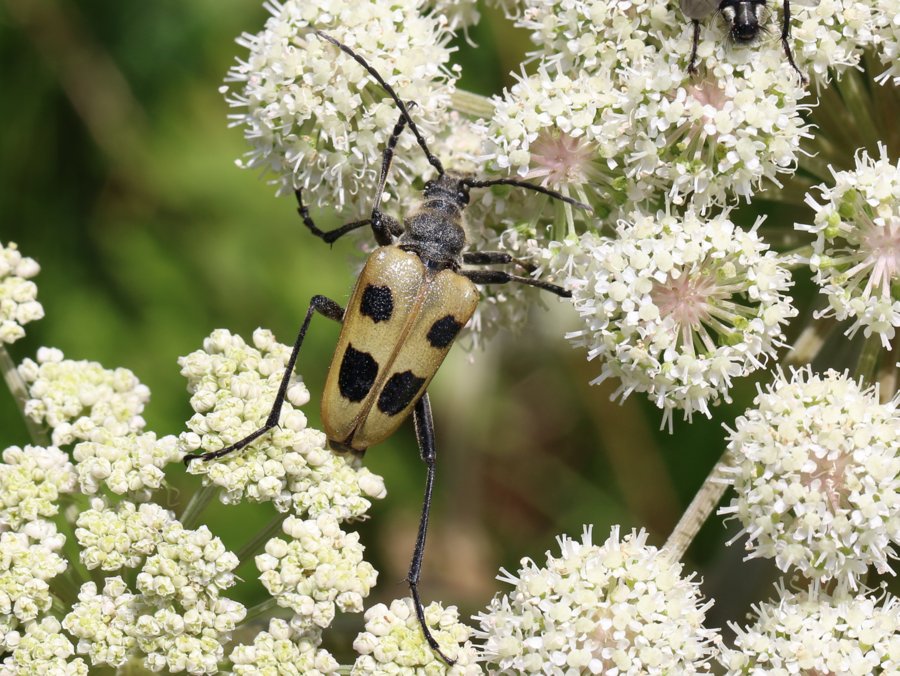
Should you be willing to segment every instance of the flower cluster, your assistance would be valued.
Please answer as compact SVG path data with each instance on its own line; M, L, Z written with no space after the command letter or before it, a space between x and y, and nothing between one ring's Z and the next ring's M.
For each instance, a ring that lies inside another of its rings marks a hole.
M297 407L308 403L310 396L305 386L293 374L278 427L240 451L211 463L193 461L188 470L204 476L204 481L220 487L222 502L235 503L243 499L254 501L272 501L281 512L293 507L296 514L314 517L327 511L343 521L361 517L370 507L370 500L385 496L384 481L362 466L358 460L335 454L325 448L326 439L322 432L307 427L307 418ZM253 346L247 345L241 337L219 329L205 340L203 348L179 360L191 394L191 404L196 413L188 422L189 431L179 437L181 451L190 453L217 450L238 441L261 427L268 416L290 356L290 347L277 342L271 332L259 329L253 333Z
M15 531L0 533L0 652L14 649L22 639L20 628L24 626L27 633L29 625L38 620L49 610L52 604L52 598L49 581L66 570L66 562L59 553L66 539L51 522L38 520L29 522Z
M893 82L894 86L900 86L900 0L882 0L878 5L878 10L874 15L874 39L881 61L887 68L877 79L882 83Z
M78 516L76 536L82 549L82 560L88 569L98 568L108 572L117 572L124 568L137 568L135 593L120 576L107 577L101 593L94 582L87 582L81 588L78 601L63 621L63 627L79 639L78 651L88 653L94 665L122 666L136 649L145 655L145 663L151 670L188 671L192 673L218 673L218 663L224 658L223 643L246 614L243 605L220 595L235 582L233 571L239 562L205 526L195 530L187 529L169 513L153 503L134 504L122 501L116 508L108 508L101 499L94 499L91 508Z
M2 454L3 462L0 466L0 528L17 530L24 524L52 517L57 514L60 494L74 492L76 476L73 465L69 461L67 455L55 447L46 448L26 445L24 449L16 446L7 447Z
M855 171L833 171L834 186L819 185L820 201L808 194L807 202L816 211L813 225L796 225L798 229L812 232L816 237L810 264L830 306L825 314L832 314L839 320L854 319L847 335L852 335L861 327L866 337L875 332L880 337L884 347L888 348L900 323L900 297L896 288L900 280L900 161L890 162L885 146L879 145L879 158L873 159L864 150L857 155Z
M26 414L36 422L43 423L51 428L54 446L63 446L78 440L90 440L94 433L124 435L141 430L145 423L141 415L149 397L149 391L128 369L120 368L109 370L94 362L65 359L62 351L54 348L40 348L37 354L37 361L25 359L19 367L19 373L29 388L29 398L25 405Z
M788 378L782 374L755 399L754 407L738 418L729 436L730 476L736 495L720 513L735 515L748 539L748 557L773 557L780 570L796 569L809 579L836 579L840 586L853 588L872 564L881 572L891 571L889 560L897 557L894 548L900 541L900 420L897 398L880 405L877 387L865 388L846 375L831 370L820 376L802 368Z
M730 676L764 673L771 674L887 674L900 672L900 600L890 595L877 599L871 594L860 594L856 596L830 595L821 590L804 591L795 593L782 588L776 601L763 603L755 607L755 620L747 627L732 626L736 635L734 647L724 649L719 659Z
M377 571L363 559L364 546L360 545L358 534L342 532L338 520L331 514L322 514L317 519L305 521L295 517L288 517L283 524L283 530L291 539L272 538L266 543L265 553L256 557L256 564L261 573L260 580L279 605L293 610L300 629L327 628L334 620L336 609L346 612L362 612L363 600L377 580Z
M0 247L0 345L12 343L24 336L24 324L43 318L44 313L41 304L36 300L37 290L35 283L29 280L39 273L40 268L33 259L22 256L14 242Z
M262 676L268 674L290 676L328 676L337 672L339 665L327 651L318 648L318 641L295 629L289 623L282 619L275 618L270 621L268 631L262 631L257 634L252 645L237 645L229 657L233 665L233 672L239 676Z
M63 634L60 621L50 615L40 620L28 624L24 634L15 636L15 643L6 647L10 654L0 665L0 676L18 676L22 674L50 674L61 676L87 676L89 672L87 665L81 657L73 657L75 650L71 641Z
M394 600L390 605L377 604L365 612L365 630L354 640L353 648L359 655L353 666L351 673L355 676L374 676L382 674L404 674L414 676L425 676L429 674L444 673L450 676L472 676L483 672L476 663L476 650L469 640L472 630L459 621L457 611L453 608L444 609L439 603L432 603L424 609L426 621L436 641L448 657L454 661L454 665L448 668L426 643L411 598Z
M267 6L273 14L261 33L243 35L239 42L250 54L231 69L227 80L233 84L224 89L231 105L240 110L231 116L253 147L241 165L274 173L274 181L283 189L301 188L308 191L308 203L340 208L349 205L362 214L371 202L381 162L381 155L399 115L394 102L356 61L313 33L316 28L349 45L382 75L404 101L415 101L417 126L437 128L444 117L454 78L447 66L450 57L448 20L438 13L425 15L425 0L402 0L390 3L340 0L288 0ZM428 166L411 133L401 136L390 186L402 186L423 173ZM456 23L470 12L463 7Z
M689 210L682 218L662 211L655 214L632 213L631 222L621 221L614 239L585 233L578 242L570 240L554 247L549 265L573 292L573 301L586 326L568 336L577 345L588 347L588 359L602 358L601 374L595 383L613 376L622 380L617 395L626 396L633 391L647 392L653 402L665 411L663 425L675 409L682 409L687 419L696 411L709 415L709 407L727 396L733 380L762 367L783 342L783 324L796 313L786 292L791 285L789 273L756 232L739 229L724 214L706 219Z
M697 582L681 576L682 566L660 550L646 544L647 535L643 530L621 537L616 526L602 546L593 544L590 529L586 527L580 542L564 536L558 539L562 555L554 558L548 551L546 567L540 567L531 559L524 559L517 576L504 571L499 579L515 586L514 592L495 597L486 611L477 616L481 628L474 633L484 641L482 652L489 665L505 673L589 674L707 673L717 634L703 626L704 616L711 603L702 603Z

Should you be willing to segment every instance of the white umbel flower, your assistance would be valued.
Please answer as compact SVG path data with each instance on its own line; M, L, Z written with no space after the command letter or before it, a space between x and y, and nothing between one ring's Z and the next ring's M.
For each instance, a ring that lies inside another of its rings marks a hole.
M59 620L51 616L28 624L24 635L19 637L15 646L0 664L0 676L17 676L45 674L52 676L88 676L88 667L82 659L74 656L74 648L71 642L62 632Z
M892 80L895 87L900 86L900 0L878 0L877 5L877 10L874 14L874 27L876 48L881 61L888 68L876 79L883 84Z
M241 676L328 676L337 672L340 665L328 651L320 648L318 639L313 640L315 634L301 634L291 628L289 623L282 619L270 619L268 630L259 632L254 639L253 644L236 646L230 655L234 673Z
M224 89L230 104L239 110L231 116L234 124L242 126L251 147L241 165L274 174L273 179L282 189L305 188L307 203L341 209L350 204L362 215L370 202L380 168L382 152L399 116L398 108L378 84L358 63L329 43L311 34L311 28L319 29L351 47L384 77L404 101L416 101L415 120L425 129L440 126L453 84L448 66L450 51L447 44L452 35L439 14L425 15L425 0L400 0L388 3L371 0L287 0L266 4L272 15L260 33L243 35L238 42L249 50L249 55L230 70L227 81L235 83ZM389 187L407 185L429 167L409 130L400 139Z
M900 209L900 160L892 164L884 145L879 144L879 157L873 160L864 149L857 154L855 171L833 171L834 186L819 185L820 200L808 194L806 202L816 211L813 225L797 224L796 228L813 233L816 237L810 264L830 306L824 315L833 315L839 320L852 319L853 323L848 331L851 336L861 327L866 337L874 333L880 336L884 348L889 348L900 321Z
M831 371L819 376L806 369L794 371L789 380L783 373L753 400L755 406L738 419L729 435L730 473L736 496L720 513L736 515L748 540L748 558L771 557L783 572L793 567L809 579L837 579L839 585L853 587L872 564L881 572L890 572L889 560L896 557L895 546L900 540L900 418L897 399L880 405L877 387L864 388L846 375Z
M601 374L595 383L614 376L622 381L616 396L645 391L656 405L664 410L663 425L670 422L674 409L682 409L686 418L698 411L709 417L711 406L728 397L734 380L762 367L782 343L784 323L796 313L786 292L792 284L788 271L754 229L746 232L732 223L725 214L703 219L690 209L682 217L660 212L654 215L633 213L631 222L620 221L615 239L587 233L577 243L571 240L550 250L555 254L548 264L573 292L573 301L586 327L567 336L577 345L588 348L588 359L602 359Z
M159 439L153 432L120 436L105 434L103 430L98 430L92 437L92 441L84 441L77 444L73 452L81 491L86 494L95 494L104 486L114 493L120 495L128 495L137 500L148 500L153 490L160 488L165 478L163 468L169 463L178 461L182 455L177 446L177 438L171 435Z
M541 64L537 73L529 77L520 77L515 85L494 100L494 113L486 131L490 140L486 158L499 170L515 172L522 178L558 191L565 195L593 205L609 202L617 167L616 157L624 152L624 136L604 127L604 119L618 99L609 77L580 74L571 78L552 65ZM585 211L569 209L569 217L584 217ZM541 196L539 202L547 202L549 198Z
M363 559L364 548L359 542L359 534L342 532L338 521L333 515L325 513L314 520L305 521L292 516L284 521L283 530L291 539L272 538L266 544L264 553L255 558L261 582L280 606L290 608L296 613L295 626L302 630L329 627L337 610L344 612L362 612L364 600L377 580L377 571Z
M91 502L91 509L79 513L76 523L75 535L81 548L81 559L89 570L97 568L107 572L116 571L124 567L136 568L143 559L153 553L164 529L175 520L171 512L154 503L144 503L138 506L129 502L122 502L115 508L109 508L102 499L94 498Z
M102 593L98 593L96 582L85 583L80 589L77 602L63 620L63 625L67 631L78 639L78 653L88 655L93 666L104 665L119 667L125 664L136 651L137 643L132 631L139 613L137 596L129 591L127 585L121 577L113 576L105 579Z
M747 52L741 64L721 61L723 47L717 48L702 79L693 78L677 55L690 51L690 30L679 38L668 40L658 55L629 70L623 78L623 103L619 125L623 132L631 135L624 171L635 182L652 181L677 204L690 197L695 207L734 202L738 197L747 200L766 183L777 183L777 175L795 171L801 139L809 136L808 126L801 116L806 107L798 103L804 94L797 78L786 65L783 53L734 50Z
M567 70L610 73L657 53L659 46L658 34L680 27L683 20L674 3L662 3L651 0L568 0L561 2L547 2L543 0L527 0L517 4L516 25L529 31L532 40L539 48L539 53L549 60L557 62Z
M40 267L33 259L22 256L14 242L6 245L0 245L0 344L11 344L25 335L24 324L40 319L44 316L43 308L37 300L37 287L31 279L39 273Z
M872 33L874 16L885 11L884 0L818 0L814 2L799 2L791 4L791 29L792 51L800 69L821 82L826 81L835 73L839 76L845 69L858 67L864 48L872 44L874 37ZM765 45L753 45L753 49L771 49L784 52L779 40L768 40ZM776 3L779 23L781 19L781 5Z
M39 348L36 361L25 359L19 367L19 373L28 385L29 397L25 406L26 415L52 429L53 445L61 446L80 440L88 439L102 427L105 433L125 434L140 431L145 424L141 414L149 398L149 389L138 380L130 370L123 368L109 370L94 362L65 359L61 351L54 348Z
M486 611L477 616L482 629L474 634L484 640L483 655L490 670L500 673L539 673L555 676L574 674L707 674L717 632L703 627L703 620L711 602L703 603L694 577L681 578L682 566L660 550L646 544L647 535L643 530L621 537L616 526L604 544L593 545L590 527L585 529L580 542L563 536L558 539L562 556L554 557L548 551L546 567L539 567L532 559L523 559L517 576L504 571L498 579L514 585L514 591L494 598Z
M424 636L411 598L393 600L390 605L378 604L368 609L365 614L365 630L358 635L352 646L359 655L351 671L352 676L377 676L385 674L401 674L405 676L428 676L432 674L446 674L450 676L471 676L484 673L476 663L476 650L469 640L473 630L459 621L458 613L454 607L444 609L439 603L433 602L424 608L426 622L444 654L455 662L450 668L431 650Z
M19 447L13 446L2 451L3 462L0 466L0 528L17 530L26 522L52 517L57 514L60 494L73 492L75 488L75 471L66 454L54 447L47 448L31 446Z
M850 597L842 594L832 596L818 589L794 593L782 588L776 601L755 605L753 622L745 627L731 625L736 635L734 648L723 649L720 659L729 676L755 675L786 676L793 674L844 674L856 676L900 673L900 600L887 594L878 599L872 592Z
M52 597L48 581L65 571L67 566L64 558L58 554L65 542L65 537L58 533L55 524L45 521L31 521L17 531L0 533L0 653L14 648L21 637L16 628L39 620L52 606Z
M204 481L222 487L220 498L224 503L236 503L244 499L255 501L273 501L278 510L287 511L292 505L297 513L313 516L329 511L342 521L362 516L371 505L370 499L382 498L386 494L382 478L361 466L359 459L335 454L325 448L326 438L322 432L308 428L306 416L297 408L309 402L310 395L304 384L293 375L278 427L243 449L212 462L193 461L188 469L191 473L204 475ZM204 342L203 348L179 360L191 394L191 405L197 413L187 422L190 431L179 436L179 444L185 453L217 450L238 441L261 427L268 417L292 349L276 341L271 332L257 328L253 335L253 346L247 345L241 337L224 330L216 330Z
M233 585L238 559L204 526L195 530L187 529L170 513L150 502L138 506L123 501L116 509L106 508L102 500L94 498L91 509L78 516L76 536L82 548L82 560L88 568L115 571L124 568L137 568L136 591L132 591L120 576L107 578L102 594L92 582L83 585L77 603L64 620L65 628L78 638L77 652L89 655L93 665L121 666L131 657L141 658L144 666L152 671L187 672L193 674L217 674L231 633L247 614L244 606L220 594Z

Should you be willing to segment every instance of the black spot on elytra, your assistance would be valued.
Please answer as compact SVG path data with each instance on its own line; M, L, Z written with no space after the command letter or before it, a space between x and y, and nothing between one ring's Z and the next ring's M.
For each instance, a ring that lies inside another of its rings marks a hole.
M338 380L339 389L342 396L353 402L361 401L368 393L372 387L378 372L378 365L371 354L354 349L349 343L341 361Z
M391 317L393 312L394 306L392 295L390 288L386 286L375 286L370 284L365 287L360 304L360 310L362 314L368 316L375 322L388 321Z
M412 371L408 370L403 372L392 375L386 383L378 399L378 408L387 415L392 416L397 414L409 405L425 381L425 379L415 376Z
M463 326L451 315L447 315L442 318L434 322L427 334L427 338L432 347L442 349L448 346L455 338Z

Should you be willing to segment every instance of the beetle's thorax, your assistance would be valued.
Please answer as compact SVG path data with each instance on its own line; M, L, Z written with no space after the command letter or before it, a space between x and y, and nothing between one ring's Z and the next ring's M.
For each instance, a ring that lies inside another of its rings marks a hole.
M721 14L728 23L731 38L737 42L746 43L751 42L756 39L759 34L766 2L765 0L723 0L720 6Z
M404 220L404 232L398 244L404 249L416 253L427 263L440 268L447 267L458 268L460 264L460 255L466 244L466 237L463 225L463 212L469 201L468 187L459 176L444 174L427 183L423 192L423 200L419 207Z

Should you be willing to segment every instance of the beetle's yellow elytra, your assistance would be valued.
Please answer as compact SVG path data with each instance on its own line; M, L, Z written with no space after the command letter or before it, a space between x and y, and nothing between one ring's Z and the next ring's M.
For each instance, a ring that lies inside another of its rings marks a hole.
M343 326L325 384L322 402L322 422L329 440L339 449L361 451L389 437L407 417L444 359L458 333L473 314L479 299L477 288L471 281L451 269L433 270L428 268L418 255L395 246L384 246L370 255L353 291L345 313Z

